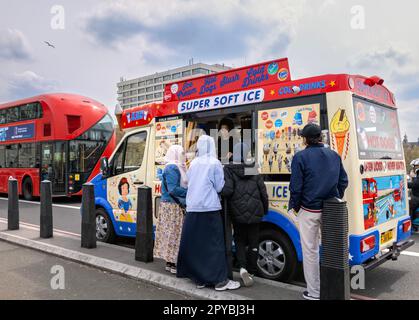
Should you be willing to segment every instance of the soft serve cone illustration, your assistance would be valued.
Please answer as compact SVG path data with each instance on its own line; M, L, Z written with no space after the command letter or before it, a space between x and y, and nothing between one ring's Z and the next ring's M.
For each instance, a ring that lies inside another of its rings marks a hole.
M344 109L339 109L335 114L332 119L330 129L331 127L331 132L336 143L336 150L342 158L346 158L347 150L344 155L345 143L348 148L349 142L349 132L350 124L347 116Z

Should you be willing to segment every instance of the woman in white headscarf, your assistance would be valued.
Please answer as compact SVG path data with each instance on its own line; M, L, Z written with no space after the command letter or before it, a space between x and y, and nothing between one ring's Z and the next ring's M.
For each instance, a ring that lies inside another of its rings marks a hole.
M178 145L171 145L165 158L166 165L162 175L161 192L162 195L159 210L159 215L156 228L154 251L154 256L162 259L166 261L166 270L176 275L176 265L184 216L185 199L187 191L187 181L185 159L185 154L183 148Z
M187 212L183 227L177 267L177 276L188 278L195 282L198 288L202 288L206 286L214 286L217 291L236 289L240 287L240 283L228 279L228 270L222 218L221 213L221 205L219 195L224 185L224 174L222 164L216 157L215 143L212 137L204 135L197 140L197 156L192 162L187 173L188 183L188 189L186 199Z

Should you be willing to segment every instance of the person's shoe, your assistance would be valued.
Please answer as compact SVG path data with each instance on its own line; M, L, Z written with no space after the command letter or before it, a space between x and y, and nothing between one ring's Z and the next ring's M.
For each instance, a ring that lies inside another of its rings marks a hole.
M236 289L240 288L240 283L236 281L231 280L227 280L224 282L220 283L215 286L215 290L218 291L232 290L236 290Z
M175 265L172 265L170 271L172 274L176 274L177 273L177 269Z
M309 291L304 291L303 296L304 299L309 300L320 300L320 298L318 297L312 296L307 292Z
M242 268L240 270L240 276L243 281L245 287L249 287L253 285L254 281L252 277L248 272L246 269Z
M166 263L165 270L169 272L171 271L171 264L170 263Z
M206 287L206 285L204 284L197 284L196 287L198 289L202 289Z

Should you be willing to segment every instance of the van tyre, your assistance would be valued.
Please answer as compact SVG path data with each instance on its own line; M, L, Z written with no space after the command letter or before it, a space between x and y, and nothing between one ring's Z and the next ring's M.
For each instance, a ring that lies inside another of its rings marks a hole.
M25 178L24 179L22 185L22 194L24 199L29 201L33 200L33 184L31 178L27 177Z
M96 211L96 238L98 241L110 243L114 243L116 238L116 237L113 225L111 220L106 212L103 208L97 208Z
M278 230L270 229L261 230L259 241L259 254L257 263L259 275L268 279L282 281L289 281L293 279L298 263L297 256L292 243L288 237Z

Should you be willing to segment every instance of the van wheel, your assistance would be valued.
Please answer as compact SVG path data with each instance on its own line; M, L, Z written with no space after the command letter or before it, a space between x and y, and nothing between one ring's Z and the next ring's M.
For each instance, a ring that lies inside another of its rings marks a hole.
M33 186L31 178L27 177L25 178L24 179L22 185L22 192L24 199L29 201L33 200Z
M286 281L293 279L298 261L292 242L283 233L273 229L261 230L259 244L259 255L257 263L259 273L262 277L273 280Z
M99 241L110 243L114 243L115 241L115 233L112 222L103 208L97 208L96 211L96 239Z

